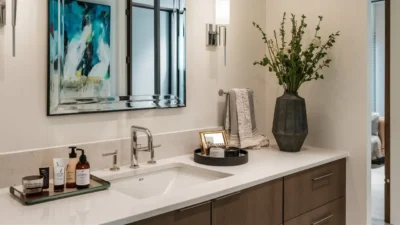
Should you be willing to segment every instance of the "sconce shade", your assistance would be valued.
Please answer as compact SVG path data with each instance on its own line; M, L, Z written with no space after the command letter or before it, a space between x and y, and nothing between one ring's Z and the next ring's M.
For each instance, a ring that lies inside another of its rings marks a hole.
M216 24L223 25L228 25L230 22L230 0L216 0Z
M2 26L6 25L6 4L5 0L0 0L0 26Z

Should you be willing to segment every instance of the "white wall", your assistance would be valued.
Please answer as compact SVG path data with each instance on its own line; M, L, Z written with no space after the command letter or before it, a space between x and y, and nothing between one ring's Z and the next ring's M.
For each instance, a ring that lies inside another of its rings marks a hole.
M369 12L367 0L337 0L331 1L309 0L266 0L267 6L266 20L269 34L274 29L279 29L283 12L293 13L299 16L304 13L308 18L308 29L312 35L319 15L324 15L324 20L322 24L322 33L325 38L331 33L340 30L341 36L337 39L337 43L330 55L333 61L330 68L324 70L325 80L309 83L302 87L299 94L306 98L309 127L309 135L306 141L308 145L345 150L351 153L347 166L347 225L361 225L370 224L369 206L370 198L370 176L367 172L370 165L370 160L368 136L370 132L370 74L368 69L370 62L369 53ZM283 92L277 84L276 77L272 74L268 76L267 87L267 116L273 112L274 104L274 99ZM267 117L267 127L272 127L272 117Z
M148 127L155 133L159 133L199 128L214 127L221 124L224 100L217 95L218 88L249 87L255 90L258 123L260 130L265 131L267 127L265 123L265 68L253 67L252 62L258 56L263 55L265 51L256 31L252 28L251 21L265 21L265 0L232 0L232 19L229 31L228 54L228 67L223 66L223 49L206 48L205 24L214 21L214 0L187 0L187 7L187 107L179 109L137 111L113 113L56 117L46 117L47 59L47 1L39 0L19 0L17 28L17 58L12 58L11 53L11 29L10 25L0 29L0 40L6 49L3 56L0 50L0 61L2 66L0 76L0 97L2 101L2 106L0 112L0 124L1 128L0 141L0 152L10 152L20 150L105 140L129 136L129 127L134 124ZM10 21L10 8L8 8L8 21ZM7 0L10 6L11 0Z
M391 217L391 223L396 225L400 223L400 194L398 190L400 189L400 153L398 150L400 147L400 103L398 100L400 93L398 86L400 83L400 79L399 75L400 71L399 63L400 57L400 42L398 41L400 37L400 28L398 25L400 22L400 14L398 13L400 9L400 1L391 1L391 47L391 56L390 61L391 65L390 69L391 77L390 83L391 89L390 88L391 102L390 101L391 112L390 124L391 130L391 149L390 153L391 159Z

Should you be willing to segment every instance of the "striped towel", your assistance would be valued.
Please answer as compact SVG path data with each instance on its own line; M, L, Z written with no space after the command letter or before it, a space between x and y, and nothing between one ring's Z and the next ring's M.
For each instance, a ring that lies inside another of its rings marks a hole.
M259 134L258 130L256 126L254 105L253 96L253 91L250 89L232 89L227 96L225 124L225 129L228 135L229 146L234 147L255 149L259 149L264 146L269 146L269 141L267 137L263 135Z

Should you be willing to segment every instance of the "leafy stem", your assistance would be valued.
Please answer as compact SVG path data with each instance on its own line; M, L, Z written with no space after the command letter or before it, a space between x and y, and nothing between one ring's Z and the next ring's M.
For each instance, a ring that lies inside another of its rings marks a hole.
M319 20L315 30L314 38L306 48L303 48L304 36L307 25L306 20L306 16L302 15L299 21L293 13L291 16L291 39L288 43L285 38L286 38L285 24L286 22L286 13L284 13L282 19L279 30L279 32L273 31L273 39L268 39L267 35L257 23L253 22L253 26L257 28L261 32L263 41L267 46L268 52L268 56L266 55L259 61L254 62L254 65L259 65L268 67L269 71L275 73L278 79L280 85L282 85L287 92L297 93L301 85L306 82L320 79L324 79L324 77L321 73L323 69L329 67L332 60L327 58L328 52L333 47L336 42L336 39L340 36L340 32L329 35L328 40L321 46L321 36L319 36L319 32L321 29L322 16L317 17Z

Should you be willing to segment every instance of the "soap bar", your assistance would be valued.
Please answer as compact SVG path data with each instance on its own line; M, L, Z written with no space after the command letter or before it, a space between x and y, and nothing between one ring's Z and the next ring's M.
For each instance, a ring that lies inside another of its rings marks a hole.
M217 147L211 147L209 151L210 153L210 157L219 158L224 158L225 156L225 149Z

